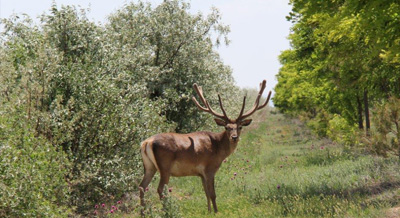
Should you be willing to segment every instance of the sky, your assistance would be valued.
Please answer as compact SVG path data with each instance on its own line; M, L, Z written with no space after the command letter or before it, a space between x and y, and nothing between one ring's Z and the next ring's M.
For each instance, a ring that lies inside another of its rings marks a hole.
M266 92L273 89L277 82L276 77L280 67L278 59L279 54L290 47L289 42L287 38L290 31L291 23L287 21L285 17L289 14L291 7L288 0L190 0L191 12L194 13L200 12L204 14L208 14L213 6L219 9L222 16L222 23L230 26L231 31L227 37L232 41L228 46L222 45L217 50L225 64L230 66L233 71L233 76L237 85L243 88L258 88L258 84L265 78L267 82ZM89 18L97 22L106 22L106 17L120 8L126 3L131 1L123 0L55 0L57 5L79 5L83 8L90 8L88 15ZM34 18L48 11L52 4L53 0L0 0L0 18L7 18L14 13L25 13ZM164 0L148 0L154 5L160 4Z

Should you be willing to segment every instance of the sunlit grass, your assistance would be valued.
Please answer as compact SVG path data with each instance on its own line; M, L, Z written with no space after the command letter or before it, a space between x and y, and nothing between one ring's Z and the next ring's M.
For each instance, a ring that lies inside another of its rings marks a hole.
M217 203L219 207L219 213L212 215L216 217L382 217L384 210L399 203L400 169L398 160L394 158L385 159L373 156L350 153L341 147L325 139L321 140L313 137L301 123L288 119L280 114L266 112L255 119L264 121L255 123L256 128L250 129L243 133L238 150L227 159L222 165L216 176L216 183ZM169 186L174 190L169 197L176 199L176 206L183 217L209 217L206 199L199 177L185 177L183 178L171 178ZM152 183L150 190L146 196L157 217L157 211L161 214L161 204L155 191L158 181L157 177Z

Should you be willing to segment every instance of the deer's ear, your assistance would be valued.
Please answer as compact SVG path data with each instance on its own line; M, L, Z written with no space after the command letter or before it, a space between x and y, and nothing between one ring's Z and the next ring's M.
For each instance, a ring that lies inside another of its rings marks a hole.
M215 118L216 119L214 119L217 125L220 126L226 126L226 122L223 120Z
M240 125L243 126L247 126L251 124L252 120L253 119L246 119L248 120L244 120L240 122Z

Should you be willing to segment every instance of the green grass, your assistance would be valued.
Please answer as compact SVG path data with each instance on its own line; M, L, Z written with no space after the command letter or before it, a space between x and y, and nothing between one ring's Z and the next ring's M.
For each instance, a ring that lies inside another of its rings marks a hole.
M318 139L313 136L304 125L297 121L289 119L278 113L265 112L256 117L252 127L242 134L240 144L236 152L230 156L220 169L216 176L216 185L217 201L219 212L210 216L217 217L384 217L385 211L389 208L399 204L400 188L400 166L397 158L383 158L353 153L325 139ZM169 185L173 190L169 197L171 201L168 205L180 213L176 216L189 217L209 217L206 199L199 177L184 177L182 178L171 178ZM151 216L158 217L162 212L162 205L156 194L156 189L159 177L155 176L146 197L152 211Z

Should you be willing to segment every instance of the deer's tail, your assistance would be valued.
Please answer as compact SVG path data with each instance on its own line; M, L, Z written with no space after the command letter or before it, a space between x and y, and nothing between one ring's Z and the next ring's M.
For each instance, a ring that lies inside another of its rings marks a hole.
M150 169L154 168L158 170L159 172L159 168L156 161L153 150L153 144L152 140L146 140L141 143L141 153L145 169Z

